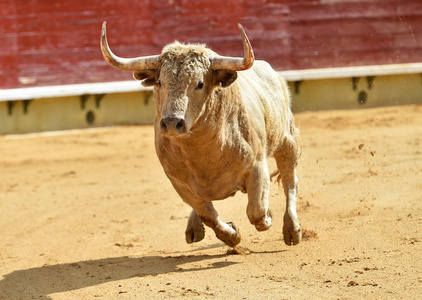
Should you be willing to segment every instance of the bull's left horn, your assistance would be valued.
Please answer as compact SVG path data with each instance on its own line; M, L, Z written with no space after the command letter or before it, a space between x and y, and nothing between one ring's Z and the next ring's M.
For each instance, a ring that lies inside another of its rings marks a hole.
M238 24L239 29L241 33L243 43L244 51L244 58L233 57L217 56L210 58L211 64L211 69L216 70L222 69L226 69L234 71L239 71L246 70L252 67L254 62L254 56L252 47L250 42L246 34L242 25Z
M110 50L107 39L106 32L106 22L104 22L102 26L101 43L101 49L104 59L113 67L122 70L133 71L149 69L156 69L158 64L159 55L131 58L122 58L117 56Z

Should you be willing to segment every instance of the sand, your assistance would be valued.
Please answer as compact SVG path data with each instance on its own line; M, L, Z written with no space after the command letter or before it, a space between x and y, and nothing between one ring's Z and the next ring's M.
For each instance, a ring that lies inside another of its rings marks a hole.
M422 105L414 105L360 110L296 113L296 122L301 132L302 154L298 170L300 178L298 212L304 231L304 239L298 246L287 247L282 241L282 224L285 200L276 183L271 185L270 204L274 219L272 228L266 232L258 232L249 224L246 214L247 196L239 193L235 197L215 203L222 220L234 222L241 230L243 255L235 255L207 228L205 240L191 245L185 243L184 232L190 208L181 201L163 172L154 150L152 126L127 126L16 136L0 136L0 299L153 299L176 298L213 299L369 299L422 299ZM275 168L271 158L270 169Z

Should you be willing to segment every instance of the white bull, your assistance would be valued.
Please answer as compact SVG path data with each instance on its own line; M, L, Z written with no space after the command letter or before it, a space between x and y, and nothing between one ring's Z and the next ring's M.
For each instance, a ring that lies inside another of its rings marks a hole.
M105 22L102 31L101 46L104 57L110 65L119 69L134 71L134 77L147 86L154 86L154 97L156 104L155 135L156 152L167 176L182 199L193 208L189 218L185 234L187 243L198 242L204 238L204 224L213 229L217 237L229 246L234 247L240 242L240 232L234 224L221 221L211 201L224 199L240 191L248 194L247 216L258 231L268 230L272 222L272 215L269 209L269 198L270 176L267 164L267 157L275 157L278 169L271 176L278 175L277 181L282 183L287 201L283 230L284 240L287 245L297 245L301 238L301 229L296 210L298 180L296 170L300 150L297 142L298 134L290 107L290 95L285 81L264 61L254 61L252 48L243 28L239 24L244 48L244 58L221 57L204 45L173 43L166 46L159 55L133 58L120 58L112 53L107 43Z

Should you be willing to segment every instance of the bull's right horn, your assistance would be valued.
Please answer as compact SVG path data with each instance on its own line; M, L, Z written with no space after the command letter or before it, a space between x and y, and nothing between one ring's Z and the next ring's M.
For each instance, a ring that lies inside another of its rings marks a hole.
M101 43L101 49L104 59L113 67L122 70L133 71L149 69L156 69L158 64L159 55L131 58L122 58L117 56L110 50L107 39L106 32L106 22L104 22L102 26Z
M234 71L239 71L246 70L252 67L254 62L254 55L252 47L243 27L241 24L238 24L239 30L240 30L243 43L244 51L244 58L234 57L218 56L214 57L210 57L211 65L211 69L215 70L222 69L226 69Z

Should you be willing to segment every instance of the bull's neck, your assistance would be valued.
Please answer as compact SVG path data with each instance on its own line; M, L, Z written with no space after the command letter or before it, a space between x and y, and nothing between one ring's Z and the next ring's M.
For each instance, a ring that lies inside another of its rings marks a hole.
M233 89L225 88L217 90L214 97L208 100L202 114L194 124L189 133L185 135L177 137L162 137L158 139L162 142L158 155L169 164L172 159L168 159L169 156L176 155L175 160L181 156L185 158L185 163L201 173L206 173L208 168L211 168L216 164L229 160L233 153L241 153L246 158L250 147L246 146L251 142L250 128L245 108L240 99L240 94ZM171 153L163 154L171 148Z
M237 84L234 84L226 88L218 88L211 93L209 98L204 105L201 115L195 123L192 129L192 137L196 140L203 140L203 144L213 144L221 148L239 145L239 139L243 138L247 138L249 129L249 123L246 114L245 108L240 98L240 93Z
M215 130L219 131L228 129L228 127L235 126L240 122L245 113L245 109L240 99L239 89L236 83L226 88L216 88L210 95L209 99L205 102L202 114L197 123L198 126L202 126L202 129L206 131L211 127L211 130Z

